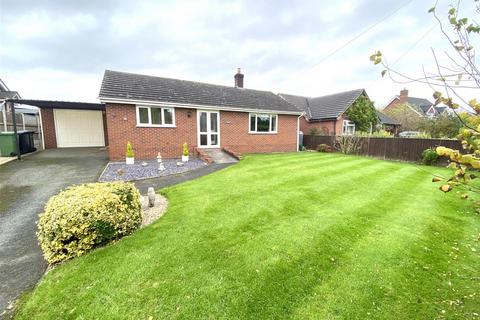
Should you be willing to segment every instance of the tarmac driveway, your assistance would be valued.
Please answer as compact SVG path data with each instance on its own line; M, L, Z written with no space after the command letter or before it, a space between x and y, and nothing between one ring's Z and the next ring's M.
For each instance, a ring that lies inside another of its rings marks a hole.
M9 303L25 290L34 286L43 274L47 266L37 242L36 235L36 222L47 200L51 196L69 185L96 181L108 161L107 152L98 148L76 148L72 149L51 149L25 157L20 161L14 161L0 166L0 316Z

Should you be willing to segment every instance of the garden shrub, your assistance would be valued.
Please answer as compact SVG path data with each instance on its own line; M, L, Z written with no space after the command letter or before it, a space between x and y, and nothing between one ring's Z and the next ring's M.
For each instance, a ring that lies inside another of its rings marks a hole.
M356 154L360 151L363 146L364 143L363 138L355 135L350 135L352 136L338 136L335 138L334 145L335 149L339 151L344 154Z
M382 130L375 131L371 133L367 132L363 132L359 131L355 132L355 135L358 136L362 137L385 138L394 138L394 135L391 133L385 130L381 129Z
M102 245L126 235L130 234L140 226L142 221L142 216L139 192L132 183L118 182L110 183L92 183L74 186L70 187L49 199L45 207L45 212L40 215L39 224L38 239L46 260L50 263L57 263L81 255L95 247Z
M422 153L422 159L424 164L429 165L434 165L437 161L439 157L438 153L435 150L431 149L425 149Z
M126 157L128 158L132 158L134 157L134 153L132 145L129 141L127 144L126 151Z
M328 146L330 145L324 144L319 144L316 149L317 151L322 152L332 152L332 147Z

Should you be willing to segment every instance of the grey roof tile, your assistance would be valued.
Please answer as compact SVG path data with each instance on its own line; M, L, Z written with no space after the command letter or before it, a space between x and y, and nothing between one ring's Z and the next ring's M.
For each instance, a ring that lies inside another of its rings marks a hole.
M425 112L434 104L428 100L423 98L409 97L407 99L407 103L415 105L419 107Z
M104 99L113 98L121 99L138 100L191 104L210 106L218 106L226 109L230 108L234 109L239 108L264 110L269 111L301 113L298 108L271 92L209 84L197 82L152 76L106 70L104 76L99 96Z
M355 90L347 91L314 98L297 96L286 94L280 94L284 99L300 108L306 112L309 119L313 120L317 120L337 118L346 111L359 96L366 93L364 89L357 89Z
M377 110L376 109L377 115L379 119L382 124L391 125L400 125L400 122L392 118Z
M17 91L0 91L0 99L11 99L20 97Z

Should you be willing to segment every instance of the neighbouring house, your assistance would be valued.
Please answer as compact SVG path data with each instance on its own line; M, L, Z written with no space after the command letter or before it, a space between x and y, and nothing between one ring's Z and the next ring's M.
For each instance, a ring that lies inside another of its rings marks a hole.
M446 106L436 106L431 102L427 99L415 97L409 97L407 88L400 91L400 95L395 96L385 107L383 110L383 112L391 114L395 112L393 111L403 105L407 105L413 112L413 114L419 117L424 117L433 118L438 116L448 111Z
M354 103L360 96L369 97L364 89L357 89L355 90L347 91L319 97L307 97L280 93L279 95L287 101L305 112L300 121L300 129L304 134L308 134L312 133L328 135L352 135L355 131L355 123L349 120L345 113ZM379 117L381 122L385 119L386 123L381 123L388 127L393 127L394 132L399 124L392 119L385 117Z
M389 132L394 135L398 135L401 124L400 122L377 110L377 115L380 121L380 128L384 130Z
M36 148L40 148L42 143L41 142L39 112L38 108L32 108L25 105L17 105L15 109L15 116L17 131L33 131L34 142ZM14 130L12 113L5 103L6 100L11 99L21 99L20 94L16 91L11 91L0 78L0 132L11 132Z
M234 76L233 87L107 70L104 75L99 96L101 103L93 103L18 99L11 102L33 105L39 107L46 148L83 147L97 147L108 146L110 160L121 160L125 158L126 146L128 142L132 143L136 159L151 159L156 157L159 151L164 158L179 158L182 153L182 146L186 141L192 154L202 148L222 148L237 153L283 152L298 150L299 118L303 112L272 92L247 89L243 87L244 76L239 70Z

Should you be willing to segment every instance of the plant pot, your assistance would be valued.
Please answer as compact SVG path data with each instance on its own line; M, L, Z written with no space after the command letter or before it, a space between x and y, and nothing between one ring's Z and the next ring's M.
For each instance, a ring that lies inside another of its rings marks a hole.
M126 157L126 164L129 165L133 165L134 163L134 157Z
M189 160L189 156L186 156L182 155L182 162L188 162Z

